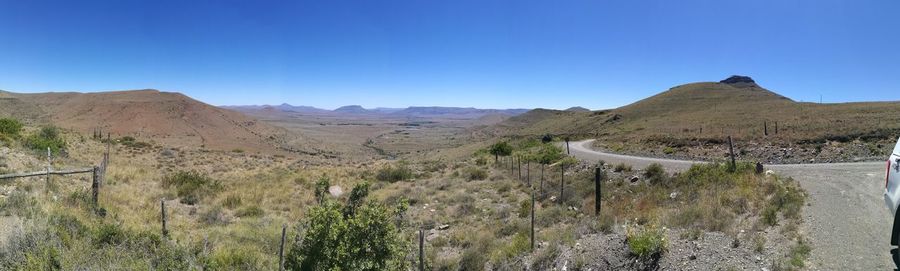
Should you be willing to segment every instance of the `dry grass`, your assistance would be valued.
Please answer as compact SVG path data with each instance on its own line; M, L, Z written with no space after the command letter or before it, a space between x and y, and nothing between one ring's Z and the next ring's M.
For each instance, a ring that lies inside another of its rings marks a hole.
M314 165L293 158L228 152L215 152L155 147L138 151L114 144L111 164L100 197L100 205L107 210L107 218L96 218L86 202L89 180L84 177L54 179L56 189L44 194L41 182L16 184L37 199L38 209L45 213L68 213L90 228L118 225L111 236L124 236L128 239L144 240L160 233L159 200L165 200L170 234L172 262L182 262L214 269L271 269L275 264L281 224L295 225L303 219L307 208L315 203L313 192L315 183L323 177L343 188L346 196L350 187L361 181L372 182L370 198L391 205L406 200L410 208L398 222L404 234L412 237L416 229L425 229L428 235L429 266L437 268L465 267L478 268L487 263L499 268L544 267L559 253L559 246L571 246L584 234L618 232L617 222L659 223L668 226L726 232L749 227L746 217L757 217L761 208L775 208L779 225L789 225L796 216L795 191L788 188L790 181L752 175L743 164L737 173L724 172L717 168L703 168L674 177L658 172L647 175L660 180L633 185L624 181L625 175L610 173L614 179L603 183L602 211L600 217L593 216L593 165L573 165L566 175L565 200L552 199L558 192L559 167L546 167L544 194L538 194L535 206L538 247L528 262L522 261L530 252L527 236L532 187L509 172L505 165L499 166L480 153L460 161L411 161L403 165L409 172L410 178L377 180L378 170L400 167L399 162L384 161L339 165ZM177 188L162 185L165 178L181 170L195 170L219 184L218 192L206 195L194 205L180 203ZM59 167L92 164L106 147L92 140L72 140L71 157L57 161ZM155 253L134 249L134 254L122 256L133 262L124 268L146 269L150 265L141 253ZM59 250L65 259L94 256L91 251ZM530 168L533 187L538 187L539 165L532 163ZM65 267L94 266L66 259ZM52 229L56 222L45 221L35 230ZM93 246L89 237L76 237L82 245ZM516 146L527 148L531 143L515 141ZM674 199L668 197L673 190L681 194ZM441 225L448 225L449 229L437 230ZM112 247L100 246L112 252Z

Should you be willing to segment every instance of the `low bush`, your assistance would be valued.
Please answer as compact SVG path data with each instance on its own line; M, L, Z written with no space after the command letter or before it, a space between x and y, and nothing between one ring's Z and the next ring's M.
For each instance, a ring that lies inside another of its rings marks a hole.
M11 137L17 137L22 129L23 125L22 123L15 119L7 118L0 118L0 135Z
M778 209L777 207L772 205L768 205L767 207L763 209L762 216L762 220L766 225L771 226L775 226L777 223L777 215Z
M630 254L639 258L645 259L658 257L666 250L667 242L664 230L651 225L640 229L635 229L629 228L626 239Z
M127 237L127 233L122 229L121 225L114 223L102 223L95 229L94 234L94 241L97 246L106 245L118 245L124 242Z
M527 234L521 233L516 233L511 239L493 253L491 261L496 262L500 262L517 256L522 254L526 252L530 249L530 238Z
M531 264L531 270L549 270L553 269L553 264L556 259L560 253L559 244L555 242L551 242L550 245L545 248L538 251L534 257Z
M483 241L469 243L465 245L466 249L462 253L459 264L459 270L484 270L485 263L488 261L488 256L490 255L491 245L492 244L491 240L481 240Z
M661 164L657 163L653 163L648 166L645 169L643 176L647 179L650 184L660 184L666 181L668 177L664 169Z
M37 201L27 193L23 191L16 190L9 194L0 204L0 211L5 215L13 215L22 217L31 218L36 212Z
M152 145L146 142L142 142L138 141L133 137L129 136L126 136L121 138L117 141L123 145L127 147L134 148L147 148L152 146Z
M811 251L811 247L806 243L804 239L799 238L796 245L791 248L788 255L789 257L789 262L791 266L797 269L801 269L805 266L805 262L809 255Z
M294 270L405 270L408 263L405 259L407 243L394 224L393 216L397 215L397 211L390 211L384 205L371 202L362 203L368 192L366 184L354 187L349 204L343 205L330 198L323 197L318 205L310 209L305 220L298 228L299 236L287 252L285 263L287 269Z
M165 177L162 182L162 186L166 188L174 187L180 200L181 203L192 205L197 203L204 197L213 195L222 189L220 182L212 179L207 176L196 171L180 171L176 173Z
M239 209L236 213L235 211L235 216L240 217L259 217L264 216L265 212L263 209L256 205L251 205L253 206L249 206Z
M234 209L242 205L242 200L241 196L232 194L225 197L221 202L222 206L223 206L229 209Z
M413 178L413 173L411 169L404 163L398 163L396 166L392 165L387 165L378 170L375 178L379 181L388 182L395 183L393 182L404 181L409 180Z
M623 163L620 163L614 166L614 172L628 172L632 171L632 167Z
M30 136L26 140L25 145L34 150L41 151L41 152L45 151L49 148L52 153L58 153L66 147L66 143L60 135L59 128L52 126L47 126L42 128L39 132Z
M482 180L486 179L488 176L488 172L485 170L478 167L468 167L464 169L463 175L468 181Z
M201 221L207 225L213 225L211 226L222 225L226 225L230 222L225 213L220 206L215 206L205 211L207 212L202 213L200 217Z
M531 204L531 199L525 199L521 201L519 205L518 216L521 218L529 217L531 213L531 208L532 208Z

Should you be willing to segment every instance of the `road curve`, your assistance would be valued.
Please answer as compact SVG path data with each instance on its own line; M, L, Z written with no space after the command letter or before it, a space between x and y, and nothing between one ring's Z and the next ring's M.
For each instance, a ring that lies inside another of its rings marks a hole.
M890 258L888 239L892 224L890 214L883 202L884 177L885 165L881 162L802 164L766 165L766 169L772 169L782 176L795 178L809 194L809 204L804 210L804 224L802 228L813 247L808 268L812 270L892 270L894 266ZM570 155L586 161L594 161L603 160L610 164L626 163L636 168L643 168L652 163L659 163L670 171L682 171L688 169L692 164L705 162L641 157L606 153L594 150L590 147L593 140L569 142Z

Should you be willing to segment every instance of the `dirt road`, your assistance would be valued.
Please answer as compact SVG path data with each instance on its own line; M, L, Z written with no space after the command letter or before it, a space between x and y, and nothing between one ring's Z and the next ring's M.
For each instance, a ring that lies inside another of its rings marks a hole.
M892 221L882 197L884 186L885 164L880 162L860 163L808 164L786 165L767 165L766 168L776 171L779 175L792 177L800 182L801 186L809 193L809 204L804 210L804 223L803 230L809 238L813 248L808 267L812 270L893 270L893 264L890 259L889 240ZM584 160L593 161L602 160L611 164L625 163L641 169L652 163L659 163L670 171L682 171L699 162L629 156L599 152L590 148L592 140L570 142L571 155Z

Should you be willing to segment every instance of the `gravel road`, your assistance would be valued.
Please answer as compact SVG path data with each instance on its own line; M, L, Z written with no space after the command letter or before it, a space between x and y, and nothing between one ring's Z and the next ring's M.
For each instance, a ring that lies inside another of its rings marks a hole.
M881 162L860 163L806 164L784 165L766 165L766 169L772 169L782 176L789 176L799 181L801 186L809 193L809 204L804 210L804 221L803 230L811 243L813 248L808 267L812 270L890 270L894 267L890 257L889 240L892 222L889 212L883 200L885 164ZM603 160L610 164L626 163L636 168L643 168L652 163L659 163L670 171L683 171L693 164L702 162L640 157L604 153L590 149L592 140L570 142L571 155L580 159L591 161Z

